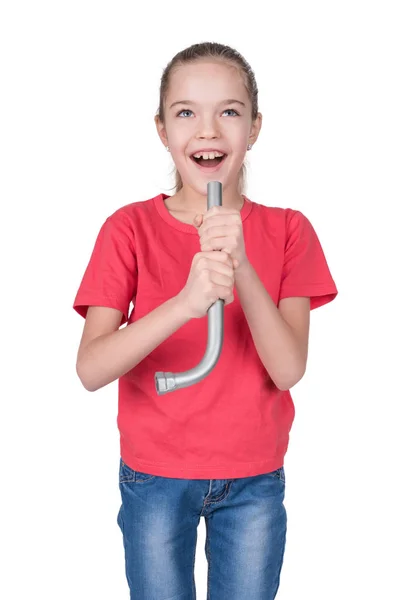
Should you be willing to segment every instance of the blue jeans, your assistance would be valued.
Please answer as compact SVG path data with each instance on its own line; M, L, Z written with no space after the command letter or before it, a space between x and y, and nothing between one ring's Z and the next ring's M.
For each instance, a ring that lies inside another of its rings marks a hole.
M208 564L208 589L207 600L274 600L278 591L286 539L287 515L283 502L285 491L285 475L283 466L273 472L244 478L211 480L167 478L134 471L120 459L119 484L122 502L117 521L122 532L125 555L125 570L132 600L196 600L194 573L197 528L201 516L205 516L206 530L205 552Z

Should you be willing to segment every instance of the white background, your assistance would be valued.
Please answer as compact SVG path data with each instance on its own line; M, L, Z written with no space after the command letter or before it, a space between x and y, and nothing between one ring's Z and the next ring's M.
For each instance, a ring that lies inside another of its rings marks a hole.
M196 42L215 41L233 46L249 61L256 75L263 127L258 141L249 155L248 196L257 203L299 209L310 219L320 239L340 294L334 302L312 312L307 374L291 391L297 411L285 464L288 535L278 600L399 599L399 528L398 457L399 269L398 222L400 146L399 24L395 1L192 3L173 1L156 3L87 1L13 2L0 8L1 106L1 284L2 322L1 453L1 597L5 600L36 598L43 600L128 599L122 539L116 520L120 504L118 482L119 448L116 382L92 394L83 388L74 370L83 321L71 308L101 223L121 205L153 197L173 186L171 158L158 138L154 122L162 71L175 53ZM200 519L195 571L198 600L206 599L205 523Z

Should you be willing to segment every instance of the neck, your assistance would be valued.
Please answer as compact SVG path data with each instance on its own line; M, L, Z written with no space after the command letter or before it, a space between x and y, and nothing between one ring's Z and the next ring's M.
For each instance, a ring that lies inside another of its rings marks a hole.
M183 187L175 196L176 201L186 210L198 213L205 213L207 210L207 196L200 194L191 188L184 185ZM227 208L232 208L240 211L244 203L243 196L239 193L237 189L225 189L223 192L223 201L222 205Z

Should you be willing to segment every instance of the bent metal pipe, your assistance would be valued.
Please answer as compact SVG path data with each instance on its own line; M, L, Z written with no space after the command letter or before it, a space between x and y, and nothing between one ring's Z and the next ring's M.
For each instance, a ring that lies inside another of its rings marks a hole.
M155 378L156 389L158 395L163 395L174 390L190 386L199 382L209 374L216 365L220 356L222 348L224 332L224 299L218 299L215 303L211 305L207 312L208 318L208 337L206 350L202 359L198 365L187 371L179 373L165 372L155 372ZM207 211L214 206L222 206L222 182L212 181L207 183Z

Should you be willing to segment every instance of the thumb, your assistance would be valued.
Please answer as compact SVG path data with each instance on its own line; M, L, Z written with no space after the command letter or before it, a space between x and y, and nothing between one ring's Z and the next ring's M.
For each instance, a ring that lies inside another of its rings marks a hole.
M202 224L203 217L201 214L197 214L194 219L194 223L196 227L200 227L201 223Z

